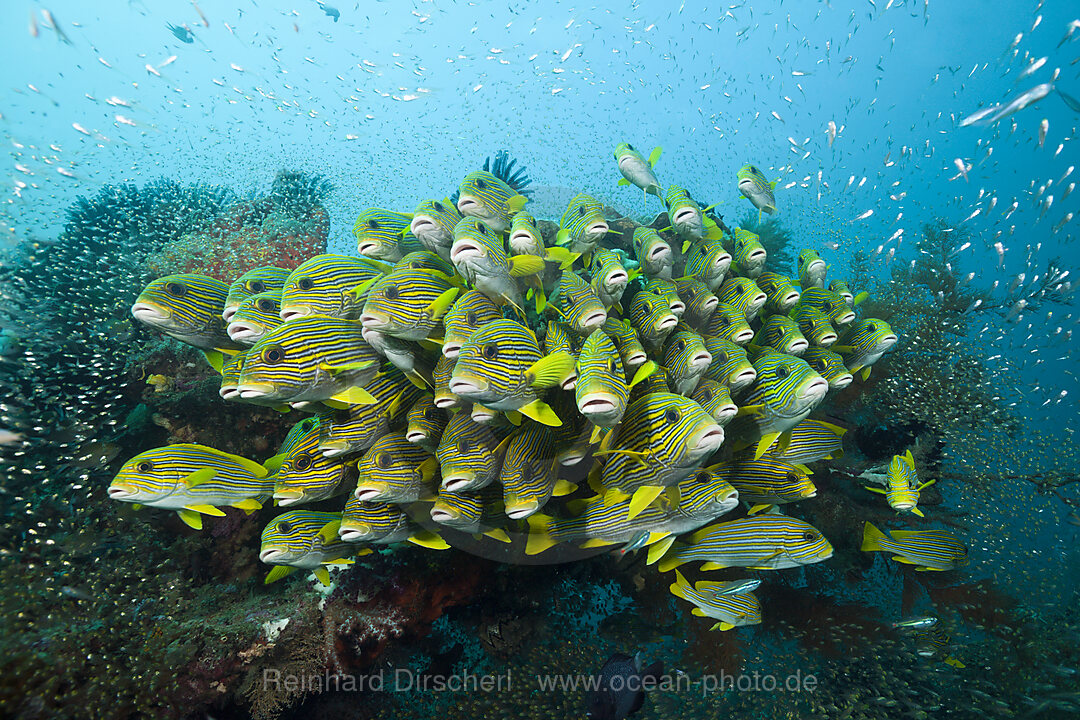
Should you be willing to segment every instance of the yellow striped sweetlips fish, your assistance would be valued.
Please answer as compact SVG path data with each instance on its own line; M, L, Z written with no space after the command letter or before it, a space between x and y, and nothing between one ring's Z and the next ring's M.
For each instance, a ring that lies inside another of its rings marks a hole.
M719 301L716 295L710 290L706 284L692 277L682 277L674 280L678 294L685 304L683 319L687 324L694 328L700 328L707 325L718 305Z
M586 266L591 262L591 253L599 247L599 243L609 231L609 226L603 213L603 206L598 200L584 193L579 193L571 199L561 218L555 244L566 247L572 253L586 255Z
M466 217L455 226L454 241L451 250L451 259L458 273L474 288L482 292L500 305L509 304L521 309L522 293L517 278L538 274L544 269L544 259L530 255L508 256L504 248L503 241L499 232L491 229L475 218Z
M732 400L729 388L725 385L708 378L701 378L690 397L696 402L724 428L737 414L738 408Z
M450 277L438 270L398 269L377 279L367 292L367 296L359 320L365 328L406 340L423 340L438 326L460 291L458 287L453 286Z
M552 496L566 495L576 490L576 486L558 477L558 465L555 455L555 435L549 427L525 421L521 428L512 435L506 449L499 479L503 489L503 501L505 514L512 519L525 518L541 509Z
M350 564L355 561L355 556L370 553L370 549L364 549L338 539L342 514L307 510L292 510L277 516L264 527L260 540L260 562L274 566L263 582L270 584L300 569L313 571L317 579L325 586L330 587L330 579L327 565Z
M561 424L561 420L539 396L544 390L560 383L574 365L573 357L566 353L557 353L543 358L536 338L530 329L512 320L496 320L476 331L462 347L455 364L449 387L450 391L463 399L505 412L515 410L543 424L555 426Z
M498 477L508 438L501 441L489 427L476 423L468 412L457 412L451 416L442 434L436 455L441 472L441 487L452 492L463 492L477 490L488 486Z
M630 301L629 314L629 320L632 327L646 348L653 351L657 351L661 349L665 340L676 328L678 320L672 311L668 299L647 291L640 291L635 294Z
M143 324L193 347L206 351L211 364L220 369L222 358L211 359L210 353L217 352L231 355L244 347L228 337L222 313L229 286L216 278L194 274L176 274L153 280L144 288L131 308L132 315Z
M757 371L750 362L745 348L729 340L705 336L704 341L705 347L713 358L705 377L727 386L731 393L737 393L753 384L757 377Z
M804 337L808 339L812 346L830 348L836 343L838 335L825 314L816 308L800 303L791 310L789 317L796 321Z
M431 359L431 355L418 343L402 339L365 327L362 331L362 337L378 354L384 357L406 377L415 387L423 390L430 389L434 385L433 372L435 363Z
M202 529L201 515L225 516L219 506L234 506L250 512L261 508L261 501L268 498L273 489L273 482L266 467L248 459L202 445L185 443L153 449L140 454L125 463L108 488L109 497L114 500L176 511L181 520L194 529Z
M377 373L365 388L377 402L364 405L351 405L343 409L328 409L320 414L320 431L318 448L327 458L364 452L372 445L405 415L406 411L423 393L406 379L404 375L394 366Z
M954 535L946 531L934 530L894 530L886 534L867 521L865 525L861 549L866 552L888 552L893 554L893 559L900 563L914 565L916 570L948 571L967 563L968 557L967 547Z
M577 409L591 423L599 428L613 428L621 421L628 401L630 392L623 363L612 340L598 328L585 341L577 357L577 380L574 389Z
M527 212L519 211L513 215L507 243L511 254L516 255L526 254L544 257L547 251L541 232L537 227L535 218Z
M685 274L693 277L704 283L714 293L718 290L727 274L732 261L731 255L723 246L720 240L706 237L701 241L693 245L685 255Z
M629 498L607 505L601 496L572 500L566 504L571 516L532 515L529 519L529 535L526 552L529 556L538 554L560 543L580 544L584 547L598 547L628 543L637 540L638 547L650 546L650 556L660 556L669 547L674 536L692 531L734 509L738 503L738 494L727 482L704 471L678 483L680 501L674 505L664 494L631 519Z
M434 454L439 445L442 435L447 423L446 413L435 405L433 396L423 392L419 397L407 406L406 425L406 439L410 442L420 446L430 453Z
M747 321L753 320L764 305L767 297L752 279L744 277L729 276L723 283L716 295L721 303L727 304L735 308L742 313Z
M701 336L689 329L679 329L669 337L664 347L664 367L668 375L668 383L674 393L689 396L707 371L713 358L706 348Z
M830 282L828 288L830 290L841 296L847 303L851 307L855 307L867 299L869 295L865 290L856 295L851 291L846 281L837 279Z
M238 386L243 363L246 356L246 352L239 352L226 360L223 365L221 371L221 381L219 387L219 396L225 400L240 400Z
M630 144L624 142L617 145L614 152L614 156L620 173L623 177L618 182L618 186L633 185L641 189L647 194L651 194L662 199L661 187L653 169L663 150L658 146L654 148L647 159Z
M774 193L776 182L767 180L760 170L750 163L737 170L737 185L740 192L760 213L772 214L777 211Z
M800 356L829 383L830 390L840 390L850 385L853 380L853 376L846 366L841 356L824 348L815 346L807 349Z
M477 290L467 290L458 296L443 318L445 330L442 352L447 358L456 359L461 347L474 331L491 321L503 319L499 306L485 294Z
M361 404L374 402L374 398L362 388L378 373L381 357L363 340L361 323L326 316L310 315L285 323L265 336L248 351L243 367L239 387L241 398L247 401L312 402L333 400L345 404Z
M604 307L609 308L619 304L629 281L629 272L623 264L622 255L606 248L598 248L594 251L590 283Z
M448 358L444 355L438 359L432 373L433 399L436 407L445 410L449 410L460 407L465 404L459 397L450 391L449 384L454 368L456 360Z
M702 329L702 334L732 342L741 346L749 344L753 338L754 332L742 311L736 307L724 302L719 302L714 312Z
M831 323L836 326L846 325L855 319L855 314L842 296L830 290L818 287L804 287L800 299L800 304L814 307L824 313Z
M914 459L909 448L904 455L895 455L891 460L886 473L887 481L887 489L869 487L865 489L878 493L885 494L890 507L898 512L910 512L923 518L923 513L917 506L921 490L935 483L936 479L919 484L918 478L914 463Z
M644 275L649 278L671 279L674 260L671 247L654 229L642 226L634 229L632 240L632 246L637 260Z
M320 501L350 491L357 475L354 465L338 457L324 455L319 446L325 418L320 417L319 422L315 423L288 439L287 445L283 444L281 462L274 478L273 499L278 506L290 506Z
M705 229L702 209L689 195L686 189L670 183L662 199L667 210L671 226L682 239L692 241L699 241L704 237Z
M814 288L823 288L827 270L827 265L813 249L806 248L800 252L797 262L798 275L800 284L803 289Z
M824 421L808 417L796 425L787 433L788 436L771 449L769 456L793 464L804 464L824 459L834 459L843 456L842 439L846 429Z
M462 218L461 214L448 198L441 201L435 200L426 200L420 203L414 211L410 226L410 231L424 247L446 261L450 262L450 249L452 245L454 228Z
M732 446L736 450L755 445L755 457L760 458L782 435L808 416L824 398L828 390L828 383L803 360L768 348L760 348L749 355L757 374L755 382L742 398L738 417L729 425L729 433L733 441Z
M709 468L727 480L739 493L740 500L751 504L750 514L755 514L771 506L796 502L816 496L816 487L809 477L809 470L806 466L793 464L777 459L770 454L756 460L751 456L744 456L717 464Z
M761 514L711 525L695 532L687 542L675 542L659 564L660 571L667 572L688 562L705 561L700 569L705 571L730 567L743 567L760 570L772 570L789 568L821 562L832 556L833 548L820 531L804 521L780 514Z
M223 319L227 322L231 321L234 314L244 300L252 296L267 293L275 295L279 298L288 277L291 273L290 269L268 266L264 266L247 271L230 284L222 314Z
M430 510L430 516L435 523L472 535L477 539L484 535L508 543L510 539L505 530L496 526L506 522L501 492L492 485L477 493L452 492L444 489L440 490Z
M247 346L253 345L264 335L282 324L280 313L280 293L269 292L250 296L244 299L232 314L227 326L227 333L234 342Z
M760 603L752 593L725 593L728 583L711 581L699 581L693 586L676 570L676 581L669 586L670 592L695 606L691 612L695 616L712 618L719 621L709 629L725 631L741 626L756 625L761 623Z
M282 291L280 306L282 320L289 322L304 316L313 314L324 315L346 319L355 319L359 317L366 297L366 292L355 292L358 287L370 287L369 281L380 276L389 269L386 265L362 258L341 255L326 254L313 257L300 264L289 276Z
M450 546L437 535L418 526L410 520L407 514L398 505L361 501L352 495L347 502L344 508L339 529L339 536L344 542L384 545L407 541L431 549L446 549Z
M608 319L601 328L614 343L628 372L635 371L649 359L632 325L625 320L612 317L609 315Z
M742 228L736 228L729 247L732 257L732 264L738 273L749 278L755 278L762 273L767 259L767 253L757 234Z
M422 270L435 271L453 279L455 271L452 263L427 250L419 250L408 253L394 264L390 272L401 270ZM455 284L460 284L455 278Z
M607 319L607 312L591 285L574 272L568 270L563 272L549 302L559 310L562 317L576 334L583 337L588 335L594 330L602 326Z
M404 255L401 245L401 240L408 231L414 215L377 208L369 208L359 215L353 226L353 234L357 241L357 250L360 255L382 261L395 262Z
M439 470L438 460L421 447L408 441L403 430L385 434L369 448L357 464L359 474L355 494L359 500L400 503L413 502L420 499L432 499L435 494L435 479Z
M843 357L848 368L854 374L859 374L864 381L869 377L872 365L880 359L897 341L897 336L886 321L875 319L864 319L851 324L841 341L831 349Z
M692 400L672 393L650 393L631 402L620 424L610 438L609 449L604 448L596 454L609 456L599 475L600 483L605 489L605 501L614 502L633 496L628 510L632 518L647 506L667 487L675 485L693 475L703 461L719 448L724 439L724 431L714 419Z
M577 356L570 338L569 327L567 323L562 321L549 321L543 342L544 355L551 355L558 352L564 352L570 355L574 359L575 364L559 384L563 390L574 390L577 379L577 371L576 366Z
M766 293L765 310L770 313L787 315L800 299L800 292L788 277L775 273L763 272L754 281L762 291Z
M801 332L797 323L785 315L770 315L762 324L752 342L759 346L768 346L779 352L797 356L802 355L808 350L809 343Z
M475 171L467 175L459 184L458 191L457 209L464 217L477 219L497 234L510 229L512 216L523 208L528 201L526 197L520 194L511 186L490 172L484 171Z
M678 318L682 317L685 311L685 304L679 294L677 285L671 280L660 278L651 278L646 281L644 289L649 292L667 299L672 313Z

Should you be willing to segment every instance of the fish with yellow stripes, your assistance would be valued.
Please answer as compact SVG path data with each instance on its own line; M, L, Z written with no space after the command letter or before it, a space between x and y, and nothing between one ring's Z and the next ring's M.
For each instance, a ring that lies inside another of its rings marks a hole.
M779 352L799 356L808 350L809 343L800 330L798 325L795 321L784 315L771 315L765 319L754 338L752 342L756 345L770 347Z
M799 301L801 294L790 278L776 273L768 272L763 272L754 281L762 291L766 293L766 302L764 308L768 313L787 315Z
M273 491L273 481L266 467L251 460L203 445L184 443L149 450L126 461L107 489L109 497L114 500L176 511L181 520L194 529L202 529L201 515L225 516L221 506L238 507L248 512L259 509Z
M526 197L518 193L513 187L490 172L484 171L475 171L467 175L459 184L458 191L457 209L467 219L472 218L478 220L495 233L501 233L510 229L512 216L523 208L528 201Z
M560 387L565 390L575 390L578 375L576 366L577 354L571 341L569 325L563 321L549 321L543 341L543 349L545 356L560 352L568 353L574 360L574 365L560 383Z
M142 291L131 308L131 313L136 320L183 343L207 352L212 365L219 369L223 360L221 354L231 355L244 348L228 336L222 314L229 286L222 281L210 277L194 274L179 274L167 276L151 281Z
M677 291L685 306L683 319L687 324L696 329L706 326L718 306L719 300L706 284L692 277L681 277L674 280Z
M752 385L757 377L757 371L749 360L746 349L740 345L727 339L707 336L703 338L706 349L713 358L705 374L705 378L713 380L727 386L732 393L737 393Z
M812 418L806 418L789 430L777 445L773 446L769 453L771 457L793 464L805 464L825 459L834 459L843 456L842 439L846 429L831 423Z
M324 418L320 417L316 423L301 422L294 426L296 433L290 433L278 454L280 464L274 476L273 497L276 505L289 506L315 502L349 492L357 476L355 464L339 457L324 455L320 448L320 438L323 432Z
M627 371L634 371L647 362L648 358L644 348L635 330L628 321L609 316L602 329L614 343Z
M263 582L269 584L289 575L299 569L310 570L324 586L330 587L328 565L351 564L357 555L368 554L371 550L340 540L339 535L342 513L306 510L292 510L279 515L268 523L261 532L259 558L262 563L274 566Z
M499 306L485 294L477 290L467 290L458 296L443 318L445 330L442 352L447 358L456 359L461 347L477 329L491 321L503 319Z
M457 412L451 416L443 432L436 453L441 472L441 487L456 492L478 490L489 485L498 477L508 440L498 438L490 427L476 423L468 412Z
M747 321L752 321L759 313L766 301L767 296L756 284L752 279L745 277L729 276L722 284L716 294L720 302L728 304L741 312Z
M805 248L799 252L797 263L797 271L800 285L804 290L810 288L823 288L827 270L827 265L813 249Z
M801 353L800 357L805 361L828 382L830 390L841 390L852 384L853 376L844 363L843 358L834 352L819 346L812 346Z
M457 359L451 359L443 355L437 361L432 373L432 383L433 401L438 408L448 411L460 407L464 404L461 398L450 391L449 384Z
M610 337L599 328L587 337L577 357L575 395L577 410L597 428L609 429L618 425L622 418L630 395L630 388L641 380L642 370L646 375L650 370L644 365L635 376L634 381L628 384L623 363Z
M823 400L828 390L828 383L803 360L763 346L750 354L750 360L758 374L754 383L741 399L739 414L729 426L733 449L737 450L755 445L755 457L760 458L782 435L808 416Z
M730 268L732 261L732 257L719 239L705 237L699 242L694 244L686 251L684 272L687 276L691 276L702 282L714 293L719 289Z
M629 270L623 263L623 259L621 255L612 250L600 247L593 252L593 260L590 284L606 310L619 305L625 291L630 278Z
M358 319L367 295L363 292L356 292L357 287L369 287L371 281L389 270L389 266L366 259L343 255L323 254L311 258L302 263L290 273L283 289L280 304L281 319L287 323L308 315L322 315L345 319Z
M832 291L819 287L803 287L799 303L815 308L820 311L829 319L830 323L837 327L847 325L855 319L855 313L847 303L842 296Z
M727 386L714 380L705 377L700 379L689 398L696 402L724 428L737 414L738 408L731 398L731 392Z
M228 336L235 342L245 346L252 346L264 335L282 324L280 313L280 293L269 292L249 296L242 301L232 314L226 329Z
M678 330L669 337L664 347L664 367L668 375L669 386L676 393L689 396L707 371L712 361L712 356L708 351L701 336L689 329Z
M899 512L909 512L923 518L924 514L917 506L921 491L937 481L931 480L920 484L915 466L914 459L909 448L903 455L894 455L888 466L886 474L887 489L865 487L870 491L884 494L890 507Z
M647 279L644 289L649 292L667 299L671 311L677 318L681 319L685 311L686 307L684 302L680 296L676 285L672 280L655 277Z
M350 406L340 409L328 409L320 413L320 430L318 450L327 457L349 455L363 452L401 420L412 405L424 393L407 380L397 368L391 367L379 372L364 389L375 399L374 403Z
M829 282L828 289L840 296L844 299L848 306L853 308L867 299L869 295L865 291L855 294L851 291L847 282L838 278Z
M699 241L704 237L705 231L703 212L699 204L692 199L686 189L671 183L666 190L662 199L666 209L671 226L680 237L686 241Z
M357 463L358 476L355 495L359 500L401 503L433 498L439 467L437 460L420 446L409 442L405 436L405 432L400 430L385 434L368 449Z
M424 247L446 261L450 262L450 250L453 240L454 227L463 217L449 198L441 200L425 200L415 208L409 227L410 231Z
M437 535L416 525L398 505L360 500L351 495L344 507L338 531L340 539L345 542L381 545L387 545L407 541L431 549L446 549L450 546Z
M539 273L544 269L544 259L533 255L508 256L499 231L493 230L475 218L466 217L455 226L453 245L451 249L451 259L458 273L474 288L482 292L500 305L509 304L520 310L522 303L522 291L516 279Z
M489 323L474 333L462 347L456 361L449 385L450 391L461 398L501 411L517 411L545 425L558 425L562 422L539 396L544 390L560 383L574 365L573 357L564 352L543 357L536 337L530 329L512 320L503 319Z
M460 288L453 285L450 277L436 270L400 268L375 280L369 289L359 319L364 328L406 340L421 340L427 338L438 326L460 292Z
M420 397L414 400L411 404L407 404L406 427L406 438L409 442L419 445L429 452L434 454L438 446L447 423L446 412L436 406L432 395L425 393L421 393Z
M780 514L761 514L719 523L703 528L692 534L687 542L675 542L659 564L660 571L667 572L688 562L703 561L701 571L732 567L743 567L760 570L773 570L797 567L824 561L832 556L833 548L821 532L806 522Z
M951 533L941 530L896 530L884 533L869 522L865 523L861 549L865 552L885 552L892 553L892 559L903 564L914 565L917 571L948 571L965 564L968 559L968 549L961 540Z
M234 313L247 298L257 295L269 294L280 299L281 293L288 277L291 273L291 269L269 266L264 266L252 269L244 273L230 284L222 313L223 319L227 322L231 321Z
M751 456L744 456L717 464L709 469L716 472L738 490L740 499L751 505L750 514L756 514L772 506L791 503L816 497L817 489L809 477L810 471L806 466L789 463L768 454L756 460Z
M725 302L719 302L709 321L700 329L703 335L716 337L743 346L748 344L753 340L754 332L746 318L744 312L737 307Z
M644 194L652 194L658 198L662 197L661 187L653 169L660 157L662 150L659 146L654 148L647 159L629 143L622 142L615 147L614 156L620 173L623 177L617 182L620 186L633 185L643 190Z
M630 302L629 313L629 321L645 348L655 351L661 349L666 339L676 328L678 320L674 314L666 297L662 297L650 292L642 291L635 294Z
M548 299L550 304L559 310L560 315L577 335L584 337L603 325L607 318L607 312L591 285L574 272L568 270L563 272L552 295Z
M239 352L225 360L221 369L221 379L219 387L219 396L225 400L241 400L238 388L243 362L246 356L246 351L244 352Z
M401 240L409 229L413 218L412 214L392 211L379 208L369 208L360 214L354 224L352 231L357 241L357 251L360 255L383 261L396 262L404 255Z
M643 274L649 278L671 279L674 261L672 248L654 229L642 226L635 228L632 238L632 246L636 258Z
M851 323L845 334L832 349L843 357L848 368L854 374L858 374L864 381L869 377L872 365L896 344L898 338L887 322L877 319L864 319Z
M558 477L558 465L555 454L555 435L549 427L535 423L525 422L520 429L511 436L507 445L499 477L503 490L503 502L506 515L512 519L522 519L540 510L552 496L566 495L574 491L576 486Z
M767 258L767 253L757 234L742 228L736 228L729 242L728 248L732 256L732 265L740 275L752 279L758 277L763 271Z
M677 484L679 499L676 504L666 495L662 495L634 517L630 517L630 499L608 504L599 496L572 500L565 504L571 515L533 514L529 519L529 535L526 551L528 555L539 554L560 543L578 544L585 548L620 545L636 541L638 547L650 547L649 556L653 561L666 551L676 535L692 531L734 509L738 503L738 494L726 481L706 471L701 471Z
M599 241L605 237L609 230L609 226L603 214L603 206L598 200L584 193L579 193L572 198L560 219L559 226L555 241L556 245L566 247L572 253L586 256L586 264L591 263L591 254L599 245Z
M752 164L746 164L737 171L737 186L741 194L761 213L773 214L777 211L774 193L776 182L767 180L762 172Z
M440 490L430 510L430 517L436 523L458 531L470 534L478 539L482 536L491 537L505 543L510 542L510 536L498 525L506 522L505 510L502 494L494 485L477 492L455 492L444 489Z
M813 346L825 348L830 348L836 343L838 336L833 326L826 315L815 307L805 305L800 302L791 311L789 315L798 325L800 330Z
M310 314L285 323L263 337L247 353L238 388L242 399L259 401L302 402L334 401L343 405L371 403L375 400L363 387L378 373L381 357L363 339L360 322Z
M676 570L676 581L669 586L671 593L695 606L691 612L696 616L707 617L718 620L709 630L727 631L737 627L761 624L762 619L760 603L752 593L730 593L724 592L730 583L713 581L699 581L692 586L680 572Z

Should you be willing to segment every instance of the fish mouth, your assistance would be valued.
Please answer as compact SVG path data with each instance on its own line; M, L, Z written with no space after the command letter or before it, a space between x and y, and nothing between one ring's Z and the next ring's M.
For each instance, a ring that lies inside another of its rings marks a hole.
M896 343L898 339L896 335L888 335L883 338L879 344L879 348L887 349L891 347Z
M600 415L612 413L617 409L617 404L604 394L596 393L583 395L578 404L580 413L588 415Z
M789 310L797 304L801 296L799 292L795 291L791 291L782 298L779 304L781 310Z
M471 412L471 417L474 422L481 424L486 424L492 422L498 413L490 408L474 405Z
M136 496L135 492L116 486L110 486L108 489L108 495L110 499L123 501Z
M582 321L581 326L584 331L589 334L603 325L607 319L607 315L605 311L594 311L585 317Z
M589 226L585 233L587 238L593 238L597 239L601 238L607 234L609 230L609 226L606 222L600 221L602 222L596 222Z
M354 495L357 500L365 502L378 501L383 493L383 488L379 487L371 487L359 486L354 490Z
M750 328L737 333L733 338L733 342L739 345L745 345L751 341L754 335L753 331Z
M538 510L539 506L537 502L531 501L510 507L509 504L506 508L506 515L511 519L521 519L533 514Z
M834 379L830 385L831 388L838 390L844 389L853 382L853 375L849 374L843 374Z
M366 528L347 528L343 527L339 529L339 536L342 541L347 542L361 542L368 538L371 534L370 529Z
M235 314L239 308L239 305L232 305L223 307L222 318L226 323L230 322L232 318Z
M283 557L284 553L281 549L269 548L271 549L260 550L259 557L260 561L266 564L275 564L275 561Z
M823 378L819 377L809 384L800 394L801 399L807 402L815 403L821 400L825 395L829 388L828 384Z
M418 237L422 234L425 234L430 231L434 231L437 227L436 223L431 219L425 216L414 216L414 217L410 224L410 232Z
M460 195L457 205L458 211L463 215L474 217L484 217L486 213L484 205L472 197L465 195Z
M377 241L366 240L360 242L357 249L359 254L366 256L374 256L379 251L380 245Z
M823 260L819 259L811 261L809 265L806 268L807 275L816 275L825 273L826 269L826 264Z
M222 399L229 400L239 396L238 386L227 386L219 388L219 395Z
M430 516L433 521L442 524L454 521L456 519L454 515L446 510L433 508L430 513Z
M329 442L319 444L318 448L324 457L331 458L339 456L343 454L348 450L348 446L345 442L339 441L327 441Z
M407 441L414 444L418 444L426 440L428 436L426 432L418 430L414 430L410 431L407 431L406 436Z
M676 212L672 220L673 223L678 224L682 224L696 221L696 212L692 207L685 206Z
M238 384L237 389L241 398L246 400L266 397L272 395L276 388L272 385L264 383L248 383L244 384Z
M669 330L674 328L678 324L678 320L674 314L668 314L663 319L658 322L657 327L660 330Z
M247 324L241 323L230 323L227 327L227 335L235 342L243 343L256 341L265 333Z
M853 321L855 317L855 313L851 311L847 311L836 318L835 322L842 325L847 324Z
M654 262L663 259L667 259L671 257L671 248L665 244L656 244L649 253L649 260Z
M450 392L456 395L464 397L481 394L488 389L489 384L480 380L472 380L459 378L457 379L451 378L449 385Z
M685 304L680 300L669 300L669 306L671 311L677 318L682 316L685 312Z
M173 316L169 312L158 306L140 302L136 302L131 309L132 315L138 320L146 324L155 325L161 324L169 320Z
M731 382L731 389L734 390L741 389L750 385L756 380L756 370L748 369L739 373Z
M730 253L725 252L715 258L712 264L714 271L718 274L724 274L730 267L732 260Z
M788 346L786 352L793 355L800 355L808 349L809 343L805 340L793 340Z
M372 330L379 331L387 328L389 324L387 319L385 316L381 316L371 313L363 313L360 317L360 321L365 330Z
M703 371L708 368L712 361L712 355L706 351L701 352L697 353L690 359L689 366L693 369Z
M644 350L631 352L625 360L627 367L632 369L638 367L647 361L647 356Z
M483 258L485 254L482 248L477 244L467 240L455 242L451 249L451 262L456 265L471 259Z
M613 289L617 287L624 287L628 282L628 276L623 270L616 270L607 276L604 281L606 288Z
M748 196L750 195L754 188L754 180L751 178L746 178L738 181L738 188L741 193Z
M448 392L444 394L435 394L434 403L437 408L444 409L449 409L455 407L459 404L459 399L453 394Z
M460 353L462 343L458 342L447 342L443 345L442 354L449 359L456 359Z
M586 456L587 452L571 449L561 456L560 455L559 464L564 467L571 467L581 462Z
M725 425L733 419L737 415L738 409L734 404L718 407L714 412L714 417L719 424Z
M751 300L748 307L752 310L758 310L765 305L767 297L763 291L762 293L755 295Z
M561 389L569 391L575 390L578 377L576 370L572 370L570 375L564 379L560 385Z
M443 478L442 488L450 492L460 492L468 489L475 479L474 473L466 471L459 471Z
M718 424L712 424L707 430L698 437L692 449L706 453L710 453L718 449L724 441L725 435L723 430Z
M282 306L279 312L279 315L283 322L287 322L290 320L305 316L311 313L310 308L299 306Z
M713 296L703 302L702 306L704 311L710 314L714 312L719 303L718 297Z
M819 343L821 346L826 347L833 345L837 340L837 335L834 333L826 333L820 336Z
M287 506L295 504L303 499L303 493L295 490L282 490L273 492L273 498L279 506Z

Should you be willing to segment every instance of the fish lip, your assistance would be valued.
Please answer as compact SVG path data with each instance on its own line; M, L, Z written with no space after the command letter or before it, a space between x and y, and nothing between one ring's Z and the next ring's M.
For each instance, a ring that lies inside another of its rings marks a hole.
M752 178L745 178L738 181L738 189L744 194L748 194L746 190L744 190L744 186L748 186L753 189L754 183Z
M729 405L717 408L717 412L714 416L718 423L725 424L735 417L737 414L738 408L733 404Z
M591 225L590 225L586 232L586 235L591 237L596 236L602 237L609 232L609 225L605 222L597 222Z
M434 403L437 408L444 409L455 407L458 403L459 399L452 395L447 396L435 396Z
M108 489L108 495L110 499L119 500L123 500L127 498L134 497L135 493L119 487L110 486Z
M237 304L232 306L226 306L223 308L222 317L226 323L230 322L232 318L240 307Z
M576 371L572 371L572 374L563 380L560 386L561 389L569 391L575 390L578 377Z
M531 502L514 508L506 508L506 515L511 519L520 519L528 516L534 513L538 510L538 504L535 502Z
M371 251L377 250L378 246L378 243L373 241L364 241L360 243L359 242L357 250L359 254L367 256L369 255Z
M339 531L339 538L345 542L359 542L364 540L370 533L365 533L355 529L349 529L341 528Z
M880 345L887 349L897 342L898 336L891 334L883 338Z
M489 408L484 408L480 409L474 404L471 414L473 421L481 424L493 421L497 414L497 411L492 410Z
M429 228L433 229L436 227L436 223L431 219L425 216L416 215L410 223L410 232L415 235L419 236L421 232L425 231Z
M586 331L590 333L603 325L607 319L607 313L604 311L595 311L584 318L582 322L582 328Z
M628 368L636 368L643 364L647 361L647 354L643 351L631 352L629 357L626 360L626 364Z
M270 548L272 549L260 550L259 557L260 561L266 564L274 564L272 561L280 557L284 554L281 550Z
M678 323L678 321L674 314L669 314L662 320L657 325L658 329L662 330L674 328Z
M809 348L809 343L805 340L793 340L788 346L787 353L795 355L800 354Z
M831 388L838 390L843 389L850 385L853 381L853 375L849 374L845 374L835 378L831 384Z
M669 302L669 307L672 313L677 317L681 317L685 312L685 304L680 300L673 300Z
M454 516L450 513L444 510L433 508L431 509L430 516L433 521L439 523L445 523L454 520Z
M579 409L582 414L603 414L613 412L616 408L616 403L598 393L585 394L579 403Z
M715 309L719 303L719 299L714 296L706 300L702 305L703 309L710 312L715 311Z
M685 206L678 211L677 211L672 219L672 223L681 224L687 220L688 215L692 219L695 215L694 209L688 206Z
M297 503L303 499L303 492L292 490L283 490L273 492L273 498L279 506L288 506Z
M606 286L610 287L619 286L617 285L625 286L628 282L628 274L620 270L616 270L607 276L604 281Z
M381 494L381 490L374 488L366 488L362 486L358 486L354 491L354 495L358 501L377 501Z
M173 317L170 313L159 307L145 303L136 302L131 309L131 314L139 321L150 324L158 324Z
M847 324L853 321L855 317L854 311L847 311L836 319L836 324Z
M406 433L406 440L411 443L418 444L424 440L428 437L425 432L416 430L417 431L410 431Z
M793 308L798 302L801 297L800 293L796 291L792 291L783 297L780 303L781 310Z
M469 212L471 210L475 212L478 209L483 208L482 204L470 196L463 195L459 195L459 199L457 203L457 210L463 215L468 215L471 217L479 217L479 215Z
M583 453L579 454L569 454L564 456L559 460L559 464L564 467L571 467L576 465L584 459L587 453Z
M487 388L487 384L480 385L481 383L463 379L450 379L449 388L452 393L459 396L463 396L471 394L475 395L484 392Z
M230 323L227 327L227 334L234 342L242 342L245 340L256 340L263 334L249 325L241 323Z
M763 248L758 248L751 251L747 256L748 260L753 261L762 260L762 261L766 259L767 253Z
M442 487L450 492L458 492L467 490L469 485L473 482L475 478L471 476L461 475L453 475L443 479Z
M750 385L756 381L756 371L752 369L748 369L739 373L732 382L731 388L741 388Z
M649 253L649 260L656 260L662 258L671 258L671 248L665 244L656 244Z
M702 351L694 355L689 364L691 368L703 370L708 368L712 361L712 356L706 351Z
M447 343L443 345L442 354L449 359L456 359L460 353L462 343Z
M219 396L223 399L228 400L239 395L239 392L236 386L225 388L219 388Z
M386 319L370 313L363 313L360 317L360 321L364 329L379 331L387 327L389 323L386 320Z
M290 306L285 306L280 309L279 313L279 317L285 322L299 317L303 317L310 314L310 309L302 307Z
M709 451L718 449L724 441L725 435L723 430L719 425L715 424L705 432L699 436L695 444L695 449Z
M451 262L455 264L471 258L479 258L485 256L483 251L476 243L467 240L459 242L455 242L451 249L450 255L451 257Z
M273 394L274 390L274 386L263 383L248 383L246 384L238 384L237 389L242 399L262 398Z
M754 334L752 330L748 329L737 334L733 340L736 344L741 345L748 343L752 339Z
M337 457L343 454L347 451L348 447L346 443L338 441L331 441L325 444L320 444L318 447L324 457L329 458Z
M834 333L827 333L820 337L820 345L827 347L833 345L837 340L838 336Z
M814 401L819 400L824 397L827 392L829 387L827 381L819 377L811 382L800 394L800 397L805 400Z

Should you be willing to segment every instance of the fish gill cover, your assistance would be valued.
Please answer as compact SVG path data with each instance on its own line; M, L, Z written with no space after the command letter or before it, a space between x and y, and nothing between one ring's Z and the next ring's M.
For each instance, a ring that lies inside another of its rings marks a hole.
M1065 2L1010 2L990 28L971 6L886 1L824 8L765 4L572 8L557 2L478 15L470 5L204 6L97 8L61 1L4 5L5 57L12 78L0 114L11 151L0 282L0 564L3 646L0 714L13 717L559 717L836 716L1060 717L1078 712L1077 531L1074 170L1079 20ZM654 687L616 689L629 678L657 680Z

